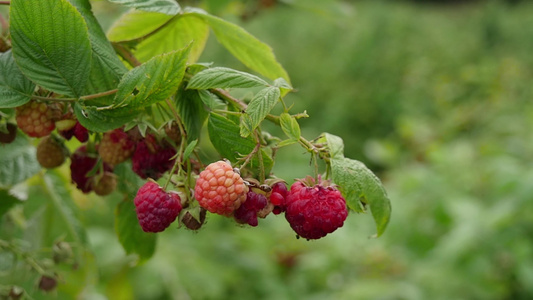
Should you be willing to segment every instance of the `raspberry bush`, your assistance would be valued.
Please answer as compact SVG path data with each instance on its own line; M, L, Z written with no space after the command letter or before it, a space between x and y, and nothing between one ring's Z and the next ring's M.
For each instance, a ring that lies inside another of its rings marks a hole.
M201 231L213 213L242 226L260 227L263 219L283 214L296 234L305 239L319 239L341 227L350 210L356 213L371 212L376 224L377 236L383 233L389 221L391 209L387 195L378 178L362 163L344 156L342 139L327 132L309 140L300 133L299 119L310 117L304 112L294 112L288 96L295 91L289 76L275 57L271 48L241 28L198 8L184 7L173 1L113 1L134 8L124 14L105 35L93 14L88 0L11 0L7 49L0 56L0 97L2 140L0 148L0 196L4 198L0 212L7 217L14 217L25 196L19 188L37 181L51 200L49 211L57 213L64 224L54 237L73 250L73 258L60 261L83 263L86 259L87 242L83 228L70 199L77 197L119 195L122 199L116 207L115 226L118 239L128 254L135 253L144 261L154 254L156 232L188 229ZM279 178L272 172L277 153L289 145L300 145L315 167L307 185L299 181L286 188L293 178ZM210 28L220 43L247 68L246 72L198 61L210 33ZM45 291L53 290L64 281L58 264L35 267L39 262L31 261L32 268L39 276L38 288ZM17 254L23 250L1 240L0 246ZM280 136L267 132L264 125L268 122L279 128ZM176 37L160 37L167 31L188 32ZM21 130L14 140L15 124ZM328 187L322 179L332 182ZM177 219L176 226L168 227Z

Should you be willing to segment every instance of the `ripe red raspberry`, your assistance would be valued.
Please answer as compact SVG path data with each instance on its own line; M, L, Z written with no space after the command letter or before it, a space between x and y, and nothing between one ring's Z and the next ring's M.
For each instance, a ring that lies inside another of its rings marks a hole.
M176 150L168 144L162 143L158 143L153 135L147 135L145 139L138 143L137 143L135 151L132 157L132 168L134 172L144 179L148 178L159 179L166 171L170 171L175 161L170 159L176 154Z
M286 184L283 182L278 182L273 185L272 186L272 190L269 198L270 202L274 205L273 213L277 215L286 210L286 199L289 193Z
M50 169L55 168L63 164L67 155L67 150L54 136L48 136L41 139L37 147L36 155L39 163L42 167Z
M88 193L93 190L93 179L95 175L88 175L95 167L98 161L96 153L88 153L87 148L84 144L74 152L71 156L71 163L70 167L71 173L71 177L72 181L76 184L76 187L84 193ZM103 162L103 167L104 171L112 171L112 168L107 164Z
M41 137L49 135L54 130L55 126L54 120L55 114L54 109L42 102L30 101L24 105L16 108L16 120L19 128L30 137Z
M223 161L218 161L207 166L205 170L200 173L195 188L195 197L201 206L212 213L229 216L246 200L246 195L248 188L239 174L234 171L230 164Z
M5 132L1 131L0 132L0 143L6 144L10 144L11 143L15 140L17 132L17 127L15 124L11 123L7 123L5 128Z
M240 205L238 209L234 213L234 217L237 222L243 224L247 224L254 227L258 225L258 212L264 209L267 205L267 199L265 195L257 193L251 190L248 190L246 201Z
M134 200L138 220L144 232L160 232L166 229L176 218L179 214L182 208L181 204L181 200L178 194L174 192L166 192L156 183L149 181L140 188Z
M128 159L133 153L135 149L135 144L129 137L122 129L116 129L111 131L104 134L98 148L98 152L103 161L112 165L116 165Z
M348 213L345 200L339 191L334 187L321 182L316 185L314 180L310 177L306 178L307 184L301 181L294 183L286 200L287 206L285 216L287 220L295 232L300 236L307 239L318 239L336 230L337 228L342 227Z
M116 189L117 183L116 175L114 173L110 172L104 172L103 174L96 176L94 176L92 185L95 193L100 196L105 196L110 194Z

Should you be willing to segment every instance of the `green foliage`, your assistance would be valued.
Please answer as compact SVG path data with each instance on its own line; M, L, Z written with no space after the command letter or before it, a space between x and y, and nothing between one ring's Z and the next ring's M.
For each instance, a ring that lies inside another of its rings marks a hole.
M20 69L27 77L37 84L56 93L74 97L78 97L82 95L88 80L91 66L91 47L87 25L81 14L67 0L58 0L57 2L47 1L14 1L11 6L11 26L10 30L13 46L13 54Z
M270 112L278 102L280 97L280 89L276 87L267 87L256 93L250 102L246 110L242 120L240 128L240 132L241 136L246 137L250 135L254 131Z
M170 0L109 0L112 2L147 11L151 11L163 13L171 15L176 15L180 10L180 6L176 1Z
M11 51L8 51L4 53L0 53L0 107L16 107L27 103L31 98L31 96L36 86L21 73L16 64Z
M36 159L36 152L35 147L32 146L27 138L21 134L18 134L15 140L11 144L1 145L2 154L0 157L0 186L5 187L9 187L25 180L37 173L41 168Z
M187 89L200 89L223 88L250 88L255 87L268 86L269 84L260 78L250 74L227 68L218 67L216 68L208 68L196 74L189 82Z

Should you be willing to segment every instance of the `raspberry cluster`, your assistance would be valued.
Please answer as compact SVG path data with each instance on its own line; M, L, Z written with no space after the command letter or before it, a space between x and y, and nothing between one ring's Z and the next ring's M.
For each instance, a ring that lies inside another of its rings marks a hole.
M237 222L243 224L247 224L254 227L258 225L258 212L264 209L267 205L267 199L265 195L255 192L251 190L247 193L246 201L234 212L234 217Z

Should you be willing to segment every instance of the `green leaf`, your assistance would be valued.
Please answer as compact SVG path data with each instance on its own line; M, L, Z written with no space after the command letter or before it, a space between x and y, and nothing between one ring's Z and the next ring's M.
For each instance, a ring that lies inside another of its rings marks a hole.
M115 51L106 37L98 21L92 13L90 4L88 0L69 0L78 10L85 20L88 26L89 38L91 43L92 53L91 73L87 84L84 91L85 95L94 94L110 90L115 89L123 75L127 72L127 69L117 56ZM113 95L98 98L91 101L92 105L107 105L112 103Z
M115 42L126 42L136 44L132 52L139 61L143 62L147 61L154 56L183 48L192 43L188 61L189 63L193 63L197 61L203 51L209 35L209 26L202 19L190 14L179 15L173 17L159 13L135 11L130 11L122 16L113 26L108 33L109 38Z
M297 142L300 138L301 137L301 133L299 125L297 121L294 117L287 113L282 113L280 116L280 125L284 133L288 136L290 140Z
M38 172L41 168L36 159L36 151L35 147L31 145L28 139L24 134L17 134L16 140L9 144L0 145L0 187L10 186L23 181L29 178Z
M119 203L115 211L115 230L120 242L127 254L130 254L134 253L138 255L141 261L146 260L153 256L156 247L157 235L153 233L147 233L143 231L139 224L135 210L134 201L126 200Z
M143 38L157 30L172 19L175 17L173 16L155 12L149 12L137 10L130 10L121 16L110 28L107 33L108 40L115 42L121 42L132 41Z
M176 92L184 75L190 46L179 51L175 51L157 56L140 66L133 69L126 73L119 84L117 93L115 97L115 103L119 106L127 106L134 109L140 109L166 99Z
M197 138L188 145L184 151L183 158L183 160L187 160L189 157L191 153L192 153L198 142Z
M111 2L146 11L158 12L170 15L174 15L180 12L180 7L176 0L108 0Z
M280 92L279 88L275 87L268 87L258 92L258 93L253 97L248 106L246 110L246 113L250 118L251 123L247 125L251 128L246 128L245 134L249 130L250 132L254 130L261 122L270 112L274 107L278 101L280 97ZM248 136L246 134L242 136Z
M326 142L329 149L330 154L331 158L343 158L344 156L344 144L342 138L339 137L328 133L323 133L320 140L322 142Z
M205 90L198 90L199 95L201 99L205 106L212 110L215 109L222 107L225 105L217 96Z
M133 199L136 195L139 189L146 181L140 178L137 174L133 172L132 168L132 164L129 160L125 162L115 166L113 171L117 176L117 187L119 191L127 195L128 198Z
M377 236L383 234L390 220L391 210L391 204L386 192L380 180L361 162L347 158L341 157L331 158L331 164L333 180L338 186L346 200L348 207L353 210L358 212L362 211L361 203L369 206L377 228Z
M208 126L209 137L213 145L222 157L229 159L232 162L236 162L240 158L247 155L253 151L256 146L256 143L252 137L244 138L240 135L240 130L238 125L221 115L212 112L209 117ZM265 168L265 173L268 174L273 165L273 160L263 149L261 150L263 163ZM259 168L259 163L258 156L255 154L250 163L251 166L256 172Z
M131 121L140 114L142 110L128 106L112 109L102 110L101 108L94 106L86 106L81 103L77 103L74 107L74 111L80 124L92 131L101 132L106 132L118 128Z
M202 128L208 115L198 91L194 90L184 90L181 87L176 96L176 106L179 115L183 122L187 135L187 139L191 141L199 138L201 133Z
M13 196L9 194L10 193L6 190L0 189L0 218L13 206L19 203L23 203L20 200Z
M56 93L76 97L82 96L91 70L91 48L87 25L81 14L66 0L45 1L37 0L28 0L24 1L16 0L11 3L10 10L10 30L13 48L13 54L18 65L23 74L37 84Z
M21 106L30 100L36 85L25 77L18 68L10 50L4 53L0 53L0 106L5 108Z
M196 74L195 76L191 78L187 87L189 89L200 89L223 88L247 88L263 86L270 86L267 82L258 77L251 74L227 68L219 67L207 69Z
M282 77L288 82L290 82L289 76L275 57L271 48L240 27L236 25L214 16L208 14L203 11L197 9L189 13L191 13L205 20L213 30L217 39L223 46L246 66L264 76L272 80Z

